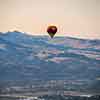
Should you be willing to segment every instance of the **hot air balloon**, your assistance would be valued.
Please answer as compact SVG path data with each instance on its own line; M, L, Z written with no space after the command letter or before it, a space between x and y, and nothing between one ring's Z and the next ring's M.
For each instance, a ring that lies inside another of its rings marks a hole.
M52 25L53 26L48 26L47 31L51 38L53 38L57 31L57 27Z

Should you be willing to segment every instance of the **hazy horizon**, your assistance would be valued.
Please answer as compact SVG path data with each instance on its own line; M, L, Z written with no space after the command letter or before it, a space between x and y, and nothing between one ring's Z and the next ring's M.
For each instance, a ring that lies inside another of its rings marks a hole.
M55 25L58 27L58 31L56 35L57 36L68 36L82 38L96 39L100 39L100 27L99 29L100 23L100 1L98 0L41 0L43 1L39 0L0 0L0 31L3 32L12 31L17 30L21 32L25 32L32 35L47 35L46 30L49 24L50 25Z

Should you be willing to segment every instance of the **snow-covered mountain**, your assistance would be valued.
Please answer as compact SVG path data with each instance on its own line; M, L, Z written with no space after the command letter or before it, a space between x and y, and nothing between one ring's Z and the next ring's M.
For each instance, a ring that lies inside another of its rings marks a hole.
M33 36L27 35L24 33L19 32L17 31L13 31L15 32L0 33L0 81L5 80L31 80L40 79L44 80L53 79L63 79L67 80L76 79L92 79L94 80L100 77L100 40L91 40L79 39L67 37L56 37L52 39L50 37L44 36Z

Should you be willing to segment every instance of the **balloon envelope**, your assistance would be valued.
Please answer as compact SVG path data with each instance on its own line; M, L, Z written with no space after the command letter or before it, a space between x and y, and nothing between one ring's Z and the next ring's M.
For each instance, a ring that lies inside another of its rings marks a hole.
M53 38L57 31L57 27L55 26L48 26L47 31L51 38Z

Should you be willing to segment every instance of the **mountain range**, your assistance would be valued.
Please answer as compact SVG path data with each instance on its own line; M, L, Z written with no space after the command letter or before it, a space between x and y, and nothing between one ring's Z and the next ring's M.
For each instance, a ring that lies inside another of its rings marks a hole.
M48 36L37 36L27 35L26 33L22 33L17 31L12 32L0 33L0 81L9 80L95 80L100 79L100 40L78 39L79 38L65 37L55 37L52 39Z

